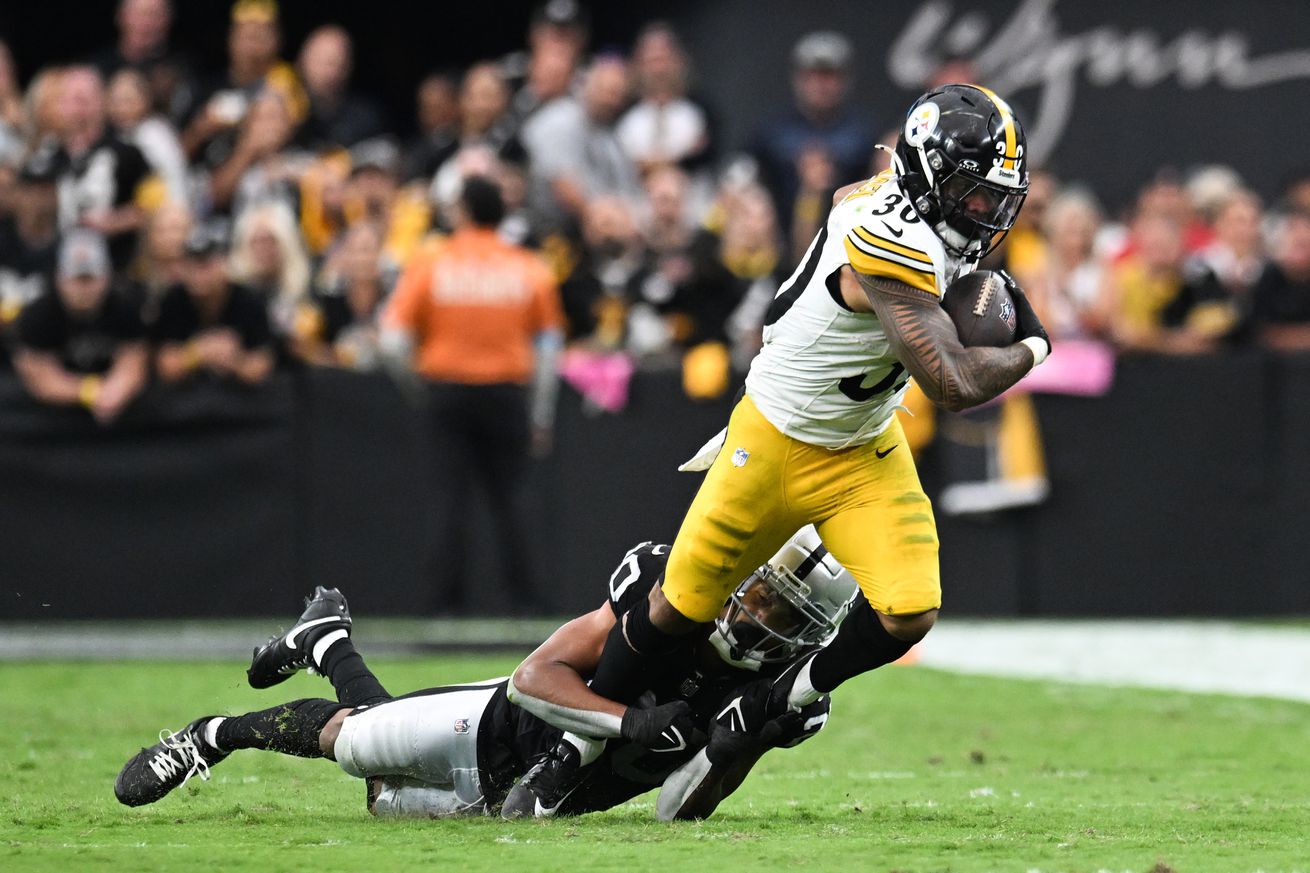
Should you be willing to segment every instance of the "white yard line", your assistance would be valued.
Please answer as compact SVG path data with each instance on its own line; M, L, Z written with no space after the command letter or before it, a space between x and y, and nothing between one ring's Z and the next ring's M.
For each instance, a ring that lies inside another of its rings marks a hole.
M943 620L918 648L918 664L965 673L1270 697L1310 701L1310 629L1220 622L1172 620L1023 621Z

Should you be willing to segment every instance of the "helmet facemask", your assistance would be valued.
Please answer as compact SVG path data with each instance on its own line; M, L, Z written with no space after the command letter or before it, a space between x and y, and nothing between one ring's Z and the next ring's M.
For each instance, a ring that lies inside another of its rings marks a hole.
M1027 195L1027 185L1012 187L980 176L957 165L939 179L935 186L942 221L968 241L967 248L976 251L959 251L955 253L981 257L989 253L1001 242L1012 227Z
M717 635L726 644L728 659L734 662L783 663L790 661L809 648L824 644L834 635L845 610L838 615L828 614L810 598L810 588L788 568L765 565L738 587L716 622Z

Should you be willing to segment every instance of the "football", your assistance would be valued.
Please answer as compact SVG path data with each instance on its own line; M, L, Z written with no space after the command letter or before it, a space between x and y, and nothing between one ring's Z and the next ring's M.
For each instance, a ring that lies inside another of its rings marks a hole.
M1014 343L1016 338L1017 315L1014 303L1003 278L993 271L978 270L961 277L947 287L942 304L956 327L961 343L965 346L980 346L1003 347Z

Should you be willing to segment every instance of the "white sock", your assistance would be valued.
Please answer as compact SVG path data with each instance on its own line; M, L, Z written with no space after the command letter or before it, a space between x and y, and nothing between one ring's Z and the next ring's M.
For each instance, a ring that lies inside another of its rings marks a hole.
M345 629L337 629L324 634L314 645L311 654L311 659L315 667L321 669L322 660L330 648L338 641L348 638L349 632Z
M224 717L215 717L208 720L203 727L203 736L204 742L212 748L219 751L224 751L219 745L217 741L217 733L218 727L227 719Z
M567 731L562 735L562 740L569 743L580 753L580 766L586 766L595 761L602 753L606 744L605 740L599 740L578 735Z
M819 699L823 693L814 688L810 679L810 668L815 658L808 658L798 672L788 696L788 706L794 709L799 709L812 703Z

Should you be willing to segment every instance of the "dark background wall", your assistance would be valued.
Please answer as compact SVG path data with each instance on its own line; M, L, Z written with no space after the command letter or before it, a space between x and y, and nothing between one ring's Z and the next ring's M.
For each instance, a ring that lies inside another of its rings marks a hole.
M1287 175L1310 166L1310 115L1301 110L1310 98L1310 5L1296 0L1254 0L1240 5L1169 0L929 0L919 3L875 3L864 0L660 0L633 0L623 3L591 3L594 48L627 48L644 21L673 19L689 44L697 72L695 85L717 111L725 150L747 146L759 122L785 109L789 100L788 50L799 36L817 27L842 30L856 43L854 106L873 117L880 130L895 127L933 65L954 55L976 61L978 78L1012 99L1028 127L1035 161L1049 164L1062 178L1086 181L1111 207L1123 206L1138 187L1163 166L1181 170L1210 161L1231 164L1267 197L1275 195ZM411 124L413 88L424 72L458 68L523 47L532 0L496 0L484 3L361 3L350 0L284 0L281 5L288 56L314 25L334 20L347 26L357 41L357 83L386 101L400 130ZM112 40L114 0L47 0L0 4L0 37L9 41L25 78L44 63L81 57ZM188 0L175 3L177 43L193 52L202 66L218 68L223 60L229 0Z
M415 614L431 603L429 531L442 484L429 476L425 418L382 377L316 370L279 376L257 392L210 385L148 396L117 428L101 432L78 410L43 410L26 399L12 377L0 378L0 619L282 614L315 584L341 586L363 613ZM1310 613L1310 539L1303 530L1310 515L1310 394L1290 389L1310 379L1310 358L1280 359L1253 354L1184 360L1131 359L1121 363L1113 391L1103 399L1037 398L1054 492L1047 505L979 522L939 517L945 607L956 615L1277 615ZM552 610L563 614L593 608L615 564L636 541L671 539L700 478L674 469L726 421L729 403L690 403L673 376L645 375L635 380L630 408L618 416L589 416L576 394L564 392L556 453L533 469L531 493L538 584ZM470 535L476 553L467 581L474 610L492 615L511 609L497 558L500 544L476 505ZM935 473L931 453L920 466L929 483Z

